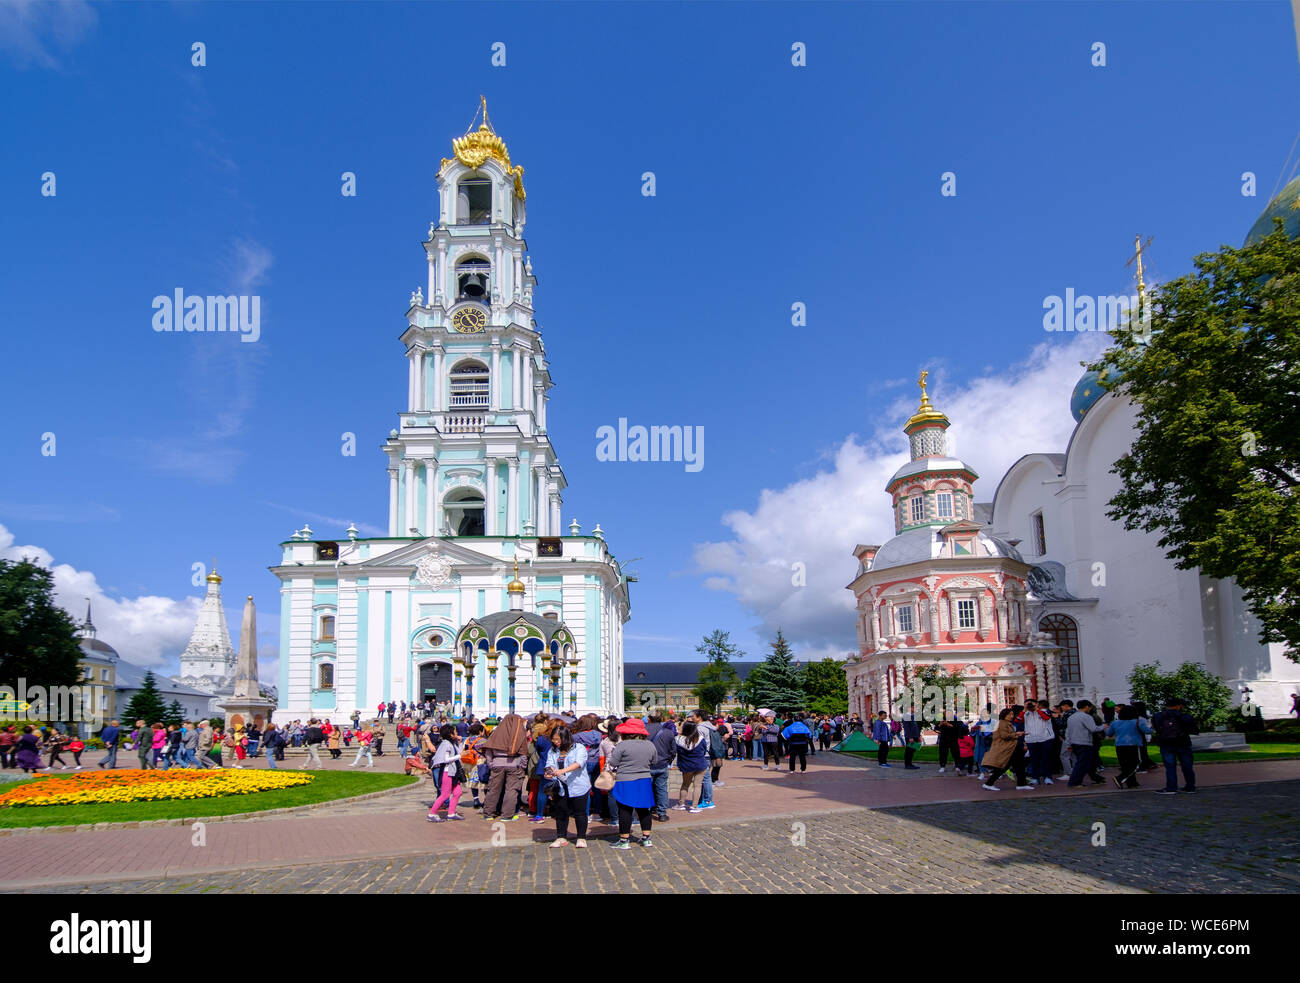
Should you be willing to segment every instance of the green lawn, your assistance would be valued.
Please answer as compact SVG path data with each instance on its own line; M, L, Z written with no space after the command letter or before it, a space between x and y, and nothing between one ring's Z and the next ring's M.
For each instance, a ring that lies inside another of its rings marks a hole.
M0 808L0 828L81 824L104 822L125 822L224 815L306 805L370 793L409 784L418 779L400 774L313 771L314 780L306 785L285 789L196 800L188 800L37 807ZM15 783L3 785L4 789L15 787Z
M1252 751L1197 752L1196 763L1209 763L1221 761L1252 761L1300 758L1300 744L1267 743L1253 746ZM932 746L918 749L913 760L919 763L938 763L938 748ZM1118 765L1114 744L1103 744L1101 751L1102 765ZM894 746L890 751L890 763L902 762L904 749ZM876 752L841 752L867 759L875 760ZM1150 755L1159 763L1159 748L1151 747Z

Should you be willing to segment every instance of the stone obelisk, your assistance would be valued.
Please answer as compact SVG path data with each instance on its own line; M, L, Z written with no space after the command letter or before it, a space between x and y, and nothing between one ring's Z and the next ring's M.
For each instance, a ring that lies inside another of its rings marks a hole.
M274 702L261 696L257 668L256 613L252 595L247 597L242 617L241 638L232 697L223 703L222 708L225 714L225 722L227 731L233 726L246 726L254 722L261 728L266 723L274 706Z

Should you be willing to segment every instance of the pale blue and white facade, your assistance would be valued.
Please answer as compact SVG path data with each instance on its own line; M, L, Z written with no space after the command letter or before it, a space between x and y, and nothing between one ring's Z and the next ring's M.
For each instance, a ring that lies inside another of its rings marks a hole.
M515 166L485 115L482 126L453 141L454 157L443 160L438 176L440 216L425 242L428 287L413 293L401 339L408 365L405 407L382 449L387 459L388 533L384 538L319 540L306 527L282 545L282 562L271 569L281 580L280 659L278 722L311 716L348 717L354 708L372 716L379 702L424 700L430 690L479 716L550 709L609 713L623 710L623 626L631 613L627 580L598 527L584 537L576 520L561 528L562 493L567 486L546 426L551 373L532 305L537 281L526 253L523 168ZM476 631L474 643L457 647L457 639Z

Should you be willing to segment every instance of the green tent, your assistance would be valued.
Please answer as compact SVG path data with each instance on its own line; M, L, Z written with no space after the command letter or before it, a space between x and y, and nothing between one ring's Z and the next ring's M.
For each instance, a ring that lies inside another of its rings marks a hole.
M848 752L855 751L863 752L868 751L875 752L878 748L878 744L864 733L854 731L847 738L832 747L831 750Z

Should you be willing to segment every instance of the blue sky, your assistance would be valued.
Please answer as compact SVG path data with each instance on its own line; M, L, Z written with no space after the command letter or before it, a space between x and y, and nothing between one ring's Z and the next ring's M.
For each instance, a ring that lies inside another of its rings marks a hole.
M1240 241L1288 166L1300 69L1288 3L1048 4L264 4L0 5L0 231L5 409L0 428L0 556L33 551L55 567L63 601L95 596L102 637L142 664L172 660L186 640L198 596L191 565L217 557L234 623L244 594L259 599L264 661L275 659L276 545L306 521L321 535L384 527L388 494L380 444L405 399L404 310L426 274L421 242L435 211L435 173L483 95L528 187L528 245L540 284L534 299L556 382L548 422L569 482L562 518L602 527L620 560L638 557L626 659L689 659L701 634L720 626L755 657L779 624L806 657L852 649L851 547L890 535L882 476L897 462L919 368L930 368L934 401L953 417L956 449L984 475L976 497L990 499L998 476L1022 452L1062 449L1071 429L1067 394L1095 338L1044 334L1042 300L1051 294L1127 292L1133 234L1153 235L1154 279L1184 274L1194 254ZM191 293L257 292L262 298L262 339L152 332L152 298L180 287ZM705 467L597 461L595 431L618 421L704 427ZM339 195L341 172L357 173L358 197ZM357 457L338 453L343 431L358 434ZM940 196L942 172L956 172L957 196ZM207 44L207 67L190 65L192 42ZM1258 197L1242 197L1243 171L1257 174ZM792 43L807 45L807 67L791 66ZM56 173L57 196L39 194L44 171ZM791 326L792 303L807 304L807 326ZM640 194L645 170L656 172L657 196ZM1091 66L1093 41L1106 44L1106 67ZM506 67L489 63L495 41L506 43ZM789 584L794 563L805 564L807 587ZM56 456L41 455L43 433L56 434Z

